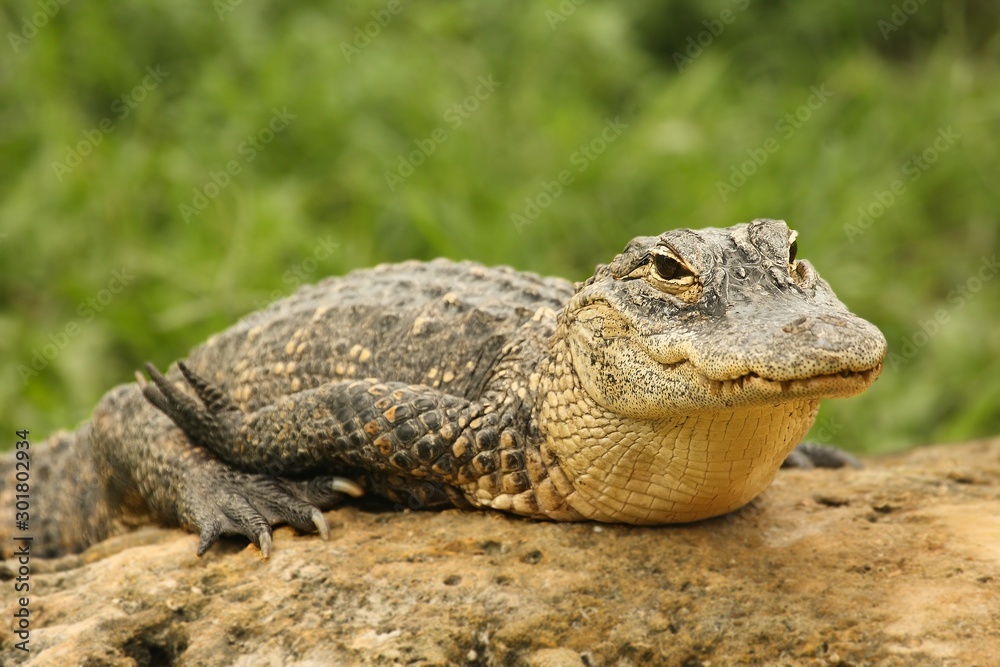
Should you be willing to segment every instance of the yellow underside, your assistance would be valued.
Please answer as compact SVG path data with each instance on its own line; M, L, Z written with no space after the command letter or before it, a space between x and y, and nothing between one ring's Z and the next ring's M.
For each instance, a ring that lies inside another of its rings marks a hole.
M550 473L564 503L588 520L637 524L681 523L718 516L743 506L766 489L789 453L813 424L819 400L741 407L653 421L632 420L607 412L577 392L571 400L548 405L539 424L547 438L545 446L558 462Z

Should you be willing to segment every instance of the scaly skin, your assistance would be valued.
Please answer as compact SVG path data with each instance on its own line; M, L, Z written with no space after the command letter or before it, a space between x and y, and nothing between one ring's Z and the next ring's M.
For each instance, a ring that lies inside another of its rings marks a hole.
M886 341L875 327L848 312L808 263L794 259L795 235L781 221L756 221L726 229L678 230L636 240L582 285L468 263L435 262L388 265L321 282L249 317L195 350L165 378L150 367L153 382L121 386L103 399L90 423L74 435L89 450L80 454L102 487L91 503L102 517L84 532L68 526L51 550L72 549L144 521L183 525L201 533L200 554L221 534L244 534L268 553L271 526L281 522L326 532L319 510L364 491L413 507L487 507L538 518L650 524L698 520L737 509L763 491L813 422L820 398L859 394L878 376ZM58 507L64 525L73 520L65 506Z

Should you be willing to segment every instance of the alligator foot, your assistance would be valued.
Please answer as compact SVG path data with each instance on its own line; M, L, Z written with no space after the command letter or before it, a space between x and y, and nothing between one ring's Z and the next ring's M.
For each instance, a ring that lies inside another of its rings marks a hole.
M858 469L863 467L858 458L851 454L836 447L810 442L802 442L790 453L782 464L782 468L797 468L801 469L822 468L839 468L847 466Z

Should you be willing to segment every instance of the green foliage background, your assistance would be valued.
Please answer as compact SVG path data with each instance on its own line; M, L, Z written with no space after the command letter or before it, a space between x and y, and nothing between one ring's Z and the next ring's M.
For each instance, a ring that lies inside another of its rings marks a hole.
M30 428L35 438L85 419L101 394L150 359L162 368L211 334L300 283L374 263L444 255L582 279L632 238L682 226L724 226L758 217L783 218L800 231L800 255L810 259L850 307L883 328L895 356L873 389L860 398L826 403L814 437L868 452L999 433L1000 281L989 263L998 249L998 137L1000 133L999 8L992 2L804 2L751 0L616 2L607 1L334 3L161 0L98 2L13 1L0 10L0 300L0 445L9 445L15 428ZM565 168L575 179L520 232L511 220ZM448 138L392 191L385 176L439 128ZM580 173L572 156L617 117L628 128ZM182 208L233 159L241 169L201 212L184 216ZM240 145L270 122L276 108L295 116L249 163ZM915 181L903 169L948 129L959 136ZM725 198L718 187L771 138L779 147ZM448 111L474 94L482 76L500 85L456 126ZM897 179L905 189L862 229L858 209L872 208ZM47 344L60 349L36 374L28 369ZM107 291L116 270L134 276L117 296ZM814 87L832 94L818 109L803 111ZM809 117L788 136L781 119L796 112ZM167 73L163 82L141 90L148 67Z

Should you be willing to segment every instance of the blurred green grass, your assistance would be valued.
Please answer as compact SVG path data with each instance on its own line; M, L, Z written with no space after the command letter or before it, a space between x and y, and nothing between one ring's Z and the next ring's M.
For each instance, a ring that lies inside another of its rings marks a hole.
M687 2L393 3L382 0L346 4L126 1L114 3L10 2L0 13L5 52L0 69L0 340L0 447L9 446L15 428L30 428L36 437L85 419L101 394L149 359L163 367L211 334L301 283L374 263L445 255L582 280L632 238L682 226L724 226L758 217L783 218L800 231L800 249L853 310L883 328L895 356L872 390L860 398L825 402L814 437L868 453L999 433L1000 281L987 268L1000 242L997 136L1000 129L1000 39L992 30L1000 10L987 2L923 4L912 16L891 3ZM513 221L564 169L575 179L519 231ZM446 137L392 190L386 176L431 137ZM959 137L912 181L913 163L948 128ZM614 119L628 127L592 161L579 154ZM790 132L784 115L801 113L815 87L831 95ZM896 180L904 187L863 230L858 208L878 212ZM295 116L264 146L275 109ZM753 171L735 191L719 194L735 170ZM770 141L778 146L761 165L743 164ZM499 82L494 92L473 99L482 76ZM239 168L222 189L212 185L230 162Z

